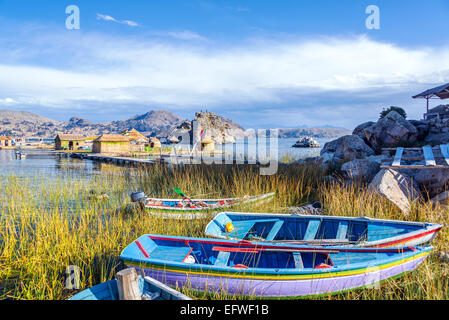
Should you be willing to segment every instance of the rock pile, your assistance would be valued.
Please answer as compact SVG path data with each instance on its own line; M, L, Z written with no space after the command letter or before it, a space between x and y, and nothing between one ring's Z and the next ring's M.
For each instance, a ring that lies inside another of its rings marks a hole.
M356 180L370 183L370 187L397 205L403 212L408 213L411 207L411 203L424 198L434 199L447 198L439 195L449 190L449 170L421 169L413 169L381 170L382 159L390 158L385 155L381 154L382 148L390 148L445 144L449 143L449 119L442 120L438 117L426 120L407 120L396 111L392 111L376 122L366 122L356 127L351 135L347 135L325 144L320 155L320 161L322 165L330 166L340 172L349 180Z

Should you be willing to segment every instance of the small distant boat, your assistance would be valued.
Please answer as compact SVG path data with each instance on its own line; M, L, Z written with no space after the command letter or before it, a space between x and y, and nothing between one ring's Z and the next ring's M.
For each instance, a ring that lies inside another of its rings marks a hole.
M414 246L432 241L444 225L438 224L375 219L364 217L347 217L312 215L279 214L243 213L223 212L216 216L206 227L205 232L207 236L224 239L232 239L280 242L294 244L334 245L370 247Z
M185 219L195 219L203 217L205 213L221 211L239 205L260 201L271 200L276 193L270 193L254 196L247 196L239 198L202 199L191 199L183 194L180 190L175 188L178 193L184 197L181 199L164 199L147 197L142 193L134 193L131 195L133 202L142 201L144 208L153 214L160 215L166 218ZM140 194L138 198L135 197L136 194Z
M335 293L370 285L413 270L423 261L433 248L432 246L418 247L390 248L321 247L275 244L256 242L153 235L143 235L125 248L120 257L128 267L134 267L138 272L143 271L147 275L171 286L187 286L193 290L233 294L256 297L295 297Z
M139 276L139 289L141 296L143 296L145 300L192 300L191 298L175 290L156 280L149 277L143 278ZM82 291L71 297L69 300L119 300L119 292L117 282L117 280L110 280Z

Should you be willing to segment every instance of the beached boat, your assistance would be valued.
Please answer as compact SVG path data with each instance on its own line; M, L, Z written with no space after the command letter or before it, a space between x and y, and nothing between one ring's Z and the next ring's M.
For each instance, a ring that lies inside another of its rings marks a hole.
M344 245L368 247L414 246L432 241L444 225L438 224L375 219L364 217L346 217L330 216L283 214L240 213L224 212L217 215L206 227L205 232L207 236L224 239L255 240L259 241L280 242L295 244L336 245Z
M139 276L139 291L144 300L192 300L190 297L186 296L162 283L152 278L148 277L143 278ZM82 291L71 297L69 300L119 300L119 294L117 280L110 280Z
M145 197L144 202L144 206L146 210L153 214L160 215L166 218L185 219L194 219L203 217L205 213L216 212L222 211L239 205L255 202L271 200L275 193L269 193L255 196L248 196L237 198L204 199L192 199L185 197L182 199L165 199Z
M424 260L433 247L373 248L343 247L320 247L277 244L258 242L152 235L144 235L125 248L120 257L128 267L133 267L149 276L164 282L168 285L187 286L195 290L261 297L294 297L334 293L374 284L413 270Z

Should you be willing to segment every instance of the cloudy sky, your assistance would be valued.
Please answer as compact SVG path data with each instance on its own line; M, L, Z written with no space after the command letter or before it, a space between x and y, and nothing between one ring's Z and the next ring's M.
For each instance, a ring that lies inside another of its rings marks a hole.
M290 0L202 1L198 0L124 1L0 0L0 109L26 110L59 120L68 120L72 115L98 122L123 119L152 110L169 110L189 120L197 110L209 110L230 118L248 128L260 128L330 126L352 128L362 122L376 119L383 108L392 105L403 106L411 118L419 118L425 110L425 101L411 99L412 95L449 81L449 2L445 0L398 0L392 1L320 0L308 1ZM380 30L366 29L366 6L376 4L380 10ZM66 29L66 8L74 4L80 9L80 30ZM434 106L441 101L431 101Z

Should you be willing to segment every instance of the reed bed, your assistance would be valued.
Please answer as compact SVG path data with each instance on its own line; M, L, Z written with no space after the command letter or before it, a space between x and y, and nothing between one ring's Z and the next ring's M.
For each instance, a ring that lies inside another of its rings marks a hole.
M165 165L155 165L149 168L123 168L110 165L103 167L102 174L83 174L68 172L63 177L53 178L34 176L25 178L12 175L2 177L0 184L0 299L67 299L78 291L66 289L66 268L71 265L79 267L81 290L114 278L116 272L124 268L119 258L120 252L140 235L148 233L202 237L211 216L195 221L170 221L144 213L130 206L129 192L139 190L157 197L177 197L171 190L176 187L193 197L233 197L259 194L276 191L276 198L270 202L246 205L235 210L259 212L287 212L288 207L301 205L315 199L323 203L326 215L365 216L381 218L448 223L448 210L441 207L433 207L427 204L417 204L410 216L405 216L391 203L371 192L363 185L344 185L337 183L327 183L322 179L325 174L317 166L301 164L280 165L278 172L271 176L260 176L258 168L251 166L196 165L173 167ZM449 264L439 258L437 254L433 254L416 271L397 279L387 281L378 288L354 290L336 295L313 297L315 299L448 299ZM203 293L195 292L186 286L180 290L199 299L240 299L247 298L211 292ZM445 227L434 242L436 252L447 250L448 233Z

